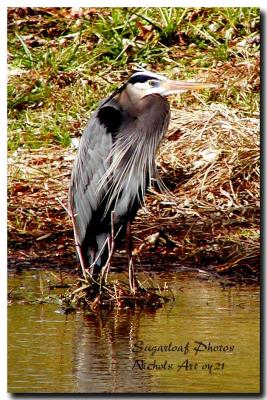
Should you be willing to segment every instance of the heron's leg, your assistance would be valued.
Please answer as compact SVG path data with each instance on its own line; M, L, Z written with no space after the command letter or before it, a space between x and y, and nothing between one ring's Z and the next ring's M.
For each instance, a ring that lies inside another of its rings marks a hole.
M106 263L102 269L101 278L101 282L102 284L102 279L104 280L104 284L107 284L107 279L110 268L110 264L114 251L114 240L112 236L108 236L108 243L107 241L108 249L108 257Z
M132 245L131 226L131 222L129 221L127 222L126 231L126 236L127 254L128 258L129 278L129 283L131 291L134 293L138 286L135 276L134 271L133 259L132 254Z
M115 246L114 222L115 214L114 209L111 213L111 230L110 235L107 236L107 240L108 254L107 260L102 270L101 277L100 281L102 286L102 281L103 279L105 284L107 283L107 279L110 267L110 263L114 252Z

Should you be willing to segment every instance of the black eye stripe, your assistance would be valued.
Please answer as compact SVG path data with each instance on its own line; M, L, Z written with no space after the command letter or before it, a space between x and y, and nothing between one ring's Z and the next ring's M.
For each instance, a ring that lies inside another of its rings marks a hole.
M144 82L152 80L159 81L159 79L146 75L135 75L137 76L133 76L129 79L128 83L134 84L137 83L144 83Z

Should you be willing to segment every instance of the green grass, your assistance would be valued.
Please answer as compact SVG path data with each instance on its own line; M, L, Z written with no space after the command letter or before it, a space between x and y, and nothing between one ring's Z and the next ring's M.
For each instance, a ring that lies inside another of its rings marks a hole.
M108 94L127 77L128 72L137 64L142 64L153 70L165 73L172 78L188 79L195 78L219 82L221 88L204 100L222 102L250 115L259 109L259 87L256 63L259 58L259 8L181 8L83 8L80 15L72 15L69 8L9 8L8 17L8 30L9 72L8 93L9 149L13 151L20 147L35 148L52 146L56 144L65 147L70 145L71 140L82 127L99 100ZM189 102L198 101L189 96Z

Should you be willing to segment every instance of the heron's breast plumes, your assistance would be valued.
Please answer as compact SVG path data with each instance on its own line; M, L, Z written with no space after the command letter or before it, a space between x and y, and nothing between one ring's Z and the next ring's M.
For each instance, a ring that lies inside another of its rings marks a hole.
M168 102L160 96L154 95L145 97L139 107L142 107L137 116L131 115L124 119L112 147L108 157L108 161L109 167L100 182L98 190L101 191L102 186L107 184L109 188L106 194L106 213L111 210L115 210L115 218L119 218L128 213L132 207L134 202L138 201L142 206L146 190L151 180L155 175L155 158L157 149L161 139L168 126L170 114Z

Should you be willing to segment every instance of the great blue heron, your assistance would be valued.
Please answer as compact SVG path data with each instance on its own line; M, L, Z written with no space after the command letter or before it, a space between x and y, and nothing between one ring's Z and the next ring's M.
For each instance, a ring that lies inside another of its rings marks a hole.
M129 272L129 283L132 291L136 289L131 252L131 239L130 226L138 210L142 206L146 190L156 172L155 157L159 143L168 127L170 116L170 107L165 97L171 94L214 86L207 83L176 81L170 80L163 76L145 70L141 70L136 72L118 89L110 96L102 101L97 109L93 114L81 138L78 153L73 167L69 193L69 206L73 222L76 243L84 275L87 271L93 279L97 282L101 269L110 261L110 256L114 249L114 245L124 234L127 243Z

